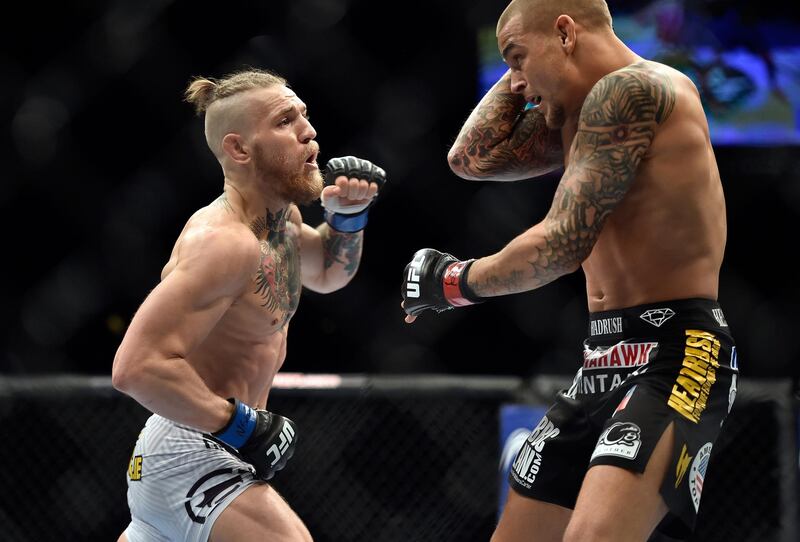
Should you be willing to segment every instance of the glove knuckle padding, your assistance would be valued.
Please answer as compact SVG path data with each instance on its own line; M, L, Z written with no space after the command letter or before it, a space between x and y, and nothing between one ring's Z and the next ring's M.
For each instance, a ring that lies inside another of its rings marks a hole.
M386 181L386 174L383 169L375 165L370 161L352 156L346 156L339 158L332 158L327 163L324 177L326 185L334 185L336 177L343 176L350 178L364 179L370 182L375 182L380 189Z

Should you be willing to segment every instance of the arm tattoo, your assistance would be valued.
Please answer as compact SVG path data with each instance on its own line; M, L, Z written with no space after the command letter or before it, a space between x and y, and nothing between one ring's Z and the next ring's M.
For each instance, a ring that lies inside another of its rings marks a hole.
M363 235L361 232L353 233L340 232L328 227L321 230L324 256L324 268L326 271L336 263L343 265L344 269L348 276L352 276L356 273L360 259L363 240Z
M549 130L541 113L534 109L524 111L521 97L512 93L501 80L479 104L464 125L450 153L450 162L453 169L471 178L492 178L509 180L530 177L549 171L561 163L563 157L560 134Z
M637 169L654 138L657 128L670 116L675 104L675 91L669 76L656 72L646 61L609 74L598 82L586 98L581 113L578 131L572 145L569 164L558 187L550 210L543 223L545 236L537 241L533 258L528 250L526 258L527 266L520 266L501 277L491 277L478 286L477 293L492 292L498 294L529 290L550 282L580 265L591 252L607 218L627 193L636 176ZM524 274L519 272L520 267L528 269Z

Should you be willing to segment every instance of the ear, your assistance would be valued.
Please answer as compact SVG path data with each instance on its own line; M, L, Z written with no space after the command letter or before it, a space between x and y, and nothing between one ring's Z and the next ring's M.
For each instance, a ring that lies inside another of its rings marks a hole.
M250 161L251 155L248 146L241 135L236 133L227 133L222 140L222 148L224 153L230 157L233 161L244 165Z
M562 14L556 19L555 28L561 42L562 50L567 54L571 54L573 51L576 44L577 35L576 30L576 22L568 15Z

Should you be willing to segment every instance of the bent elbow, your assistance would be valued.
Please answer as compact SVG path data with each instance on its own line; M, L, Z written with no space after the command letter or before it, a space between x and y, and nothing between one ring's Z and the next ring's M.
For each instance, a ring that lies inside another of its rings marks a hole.
M118 358L115 358L113 368L112 366L111 381L112 387L118 391L125 393L128 388L130 379L127 371L123 370L120 365Z
M447 158L449 167L454 174L463 179L468 180L482 180L473 174L467 167L468 161L465 148L459 145L454 145L448 153Z
M123 393L130 394L131 390L136 387L136 382L141 372L136 370L131 362L118 353L115 357L112 368L111 375L111 383L113 388Z

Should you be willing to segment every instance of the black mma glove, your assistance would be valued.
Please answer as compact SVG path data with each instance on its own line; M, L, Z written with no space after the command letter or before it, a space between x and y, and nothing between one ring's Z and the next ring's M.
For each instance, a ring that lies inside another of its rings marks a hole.
M386 181L386 174L384 170L368 161L351 156L332 158L326 163L324 178L325 185L335 185L335 178L342 176L366 180L370 183L377 183L379 193ZM352 233L363 230L366 226L368 210L375 200L377 195L368 201L355 205L345 205L341 203L338 197L323 198L322 204L325 209L325 219L330 226L338 231Z
M404 300L404 309L407 314L416 316L428 309L440 312L456 307L479 303L483 300L473 292L467 284L468 271L474 260L460 261L449 254L426 248L417 251L412 260L405 268L401 293Z
M284 467L293 454L297 440L294 422L287 418L265 410L254 409L237 399L229 399L235 406L234 412L226 426L211 435L216 439L237 450L243 459L255 467L257 477L263 480L269 480Z

